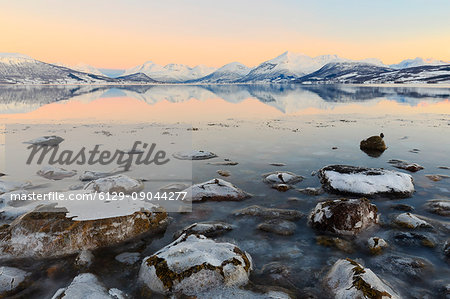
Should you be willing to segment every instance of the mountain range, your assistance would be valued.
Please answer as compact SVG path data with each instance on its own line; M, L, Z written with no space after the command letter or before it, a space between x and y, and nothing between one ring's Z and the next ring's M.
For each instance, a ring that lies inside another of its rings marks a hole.
M251 68L236 61L217 68L200 65L193 67L182 64L168 64L163 66L149 61L141 65L125 70L120 77L114 78L107 76L100 69L84 64L71 67L63 64L53 64L39 61L23 54L0 53L0 84L56 84L81 85L85 84L112 85L143 84L159 84L163 83L178 84L254 84L268 83L325 84L375 84L398 83L450 83L450 62L438 60L417 58L405 60L397 64L386 65L377 59L352 60L343 58L336 55L325 55L314 57L290 52L286 52Z

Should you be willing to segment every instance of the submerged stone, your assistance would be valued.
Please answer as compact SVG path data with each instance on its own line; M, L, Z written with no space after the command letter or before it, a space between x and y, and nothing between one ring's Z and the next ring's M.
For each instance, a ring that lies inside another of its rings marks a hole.
M251 197L251 195L238 188L232 184L224 180L216 178L206 182L194 185L184 190L184 192L187 192L186 199L192 199L192 201L203 201L207 200L218 201L240 201L245 199Z
M317 196L323 194L324 192L325 191L321 188L307 187L308 188L298 189L296 190L300 192L302 192L301 193L313 196Z
M217 222L211 221L209 222L201 222L192 224L175 233L173 238L179 238L183 234L189 235L192 234L198 234L203 235L207 237L215 237L233 229L232 225L224 222Z
M398 243L402 244L406 246L419 245L431 248L434 248L436 245L436 241L432 238L424 234L409 232L399 232L394 235L394 240Z
M226 170L218 170L217 173L222 176L227 177L229 177L231 174L232 173Z
M337 237L325 235L321 235L316 237L316 242L317 244L322 246L335 248L347 253L353 253L354 251L353 245L350 241Z
M31 187L32 187L32 183L28 181L24 182L20 182L10 181L0 180L0 194L1 194L18 190L25 189Z
M234 213L235 216L244 216L242 215L254 216L271 219L275 219L294 220L298 220L304 216L300 211L289 209L266 208L257 205L253 205L236 211Z
M120 170L116 168L116 169L113 170L108 172L92 171L85 171L80 175L79 180L84 181L89 181L96 180L98 179L116 175L121 173L125 171L126 170Z
M364 267L360 264L350 259L339 259L333 266L325 278L325 283L336 299L363 298L386 299L400 299L400 296L388 285L369 269Z
M194 150L192 151L185 151L174 153L173 156L174 158L182 160L204 160L213 158L217 157L217 155L213 153L208 151L198 150Z
M330 165L319 170L319 178L325 190L329 192L341 194L352 194L368 196L383 195L398 197L408 197L412 195L414 191L413 179L410 175L405 173L377 168L369 168L341 165Z
M130 265L134 264L138 261L140 260L140 253L136 252L125 252L116 256L115 259L121 263L127 264Z
M72 171L57 167L51 166L44 166L42 169L37 172L38 175L51 180L59 180L70 177L74 176L77 172L73 169Z
M293 235L297 227L296 224L290 221L282 219L271 219L262 223L257 226L260 230L286 236Z
M424 176L431 180L435 182L441 181L442 179L446 179L450 178L450 176L446 175L436 174L432 175L426 175Z
M368 199L363 198L359 199L346 199L330 200L318 203L309 216L309 222L312 227L317 230L346 235L354 235L371 226L378 223L377 209L375 205L371 204Z
M200 235L182 235L180 238L160 250L153 255L145 258L142 263L139 274L139 280L141 281L153 291L162 294L171 294L176 293L191 296L195 296L199 293L223 286L230 287L235 287L247 284L249 275L252 268L252 261L250 255L244 252L234 245L229 243L219 243Z

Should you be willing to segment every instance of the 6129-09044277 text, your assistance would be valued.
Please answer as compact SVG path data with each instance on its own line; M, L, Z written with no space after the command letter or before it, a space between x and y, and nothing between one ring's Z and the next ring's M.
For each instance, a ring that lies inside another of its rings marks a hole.
M187 192L134 192L130 194L126 194L122 192L98 192L76 191L69 192L58 192L36 193L36 192L16 194L11 194L11 200L19 201L23 201L27 200L32 201L62 201L66 200L75 201L87 201L94 200L109 201L128 200L159 201L181 201L186 200Z

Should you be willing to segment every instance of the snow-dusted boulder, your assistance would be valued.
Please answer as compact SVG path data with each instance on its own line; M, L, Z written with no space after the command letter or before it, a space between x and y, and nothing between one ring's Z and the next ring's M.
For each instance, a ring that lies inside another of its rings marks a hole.
M254 216L271 219L277 219L294 220L298 220L303 217L303 213L299 211L291 209L287 209L267 208L256 205L254 205L238 210L234 211L234 216L243 216L245 215L250 216Z
M240 201L250 197L251 195L238 188L232 184L224 180L216 178L203 183L197 184L190 187L183 191L187 193L185 198L190 199L193 201L203 201L207 200L220 201Z
M388 247L388 245L386 241L384 239L376 237L370 237L367 242L369 249L372 254L380 254L383 249Z
M174 234L174 238L179 238L183 234L189 235L192 234L198 234L203 235L207 237L215 237L233 229L232 225L224 222L212 221L210 222L200 222L192 224L178 231Z
M108 290L98 279L94 274L88 273L83 273L76 276L68 287L59 289L53 296L52 299L76 299L81 298L104 299L123 299L127 296L121 291L117 289L113 288Z
M421 219L417 216L414 214L407 212L408 213L404 213L400 214L395 218L394 223L402 227L414 229L417 228L429 228L433 227L426 221Z
M436 199L434 200L428 200L425 205L425 207L428 212L443 216L450 216L450 200L446 199Z
M38 175L51 180L59 180L70 177L74 176L77 172L73 169L72 171L57 167L51 166L44 166L42 169L37 172Z
M30 274L22 270L17 268L1 266L0 269L0 298L4 298L16 291L22 286L26 279Z
M1 194L22 189L24 189L28 188L32 186L32 183L28 181L23 182L19 182L11 181L0 180L0 194Z
M64 140L63 138L58 136L53 135L51 136L46 136L40 137L23 143L41 146L57 146Z
M67 217L67 208L52 208L48 205L44 205L15 219L9 226L0 228L0 254L6 257L47 257L62 256L75 253L84 250L92 250L102 247L112 246L149 233L155 233L163 231L167 225L167 213L161 208L156 206L152 209L137 211L130 214L124 213L119 216L107 218L83 220L74 220L78 217Z
M354 235L371 226L378 223L377 207L364 198L360 199L346 199L330 200L318 203L309 216L309 222L312 227L317 230L346 235Z
M413 179L410 175L400 172L376 168L367 168L342 165L330 165L319 170L319 178L325 190L329 192L341 194L351 194L369 196L380 195L384 195L400 197L408 197L412 195L414 191Z
M328 273L325 279L325 284L334 296L335 299L361 298L399 299L400 297L394 290L369 269L364 267L360 264L350 259L341 259L336 262Z
M141 181L127 176L122 174L117 175L98 179L90 182L85 185L84 190L91 190L97 192L111 192L109 193L115 192L119 193L130 194L134 192L138 192L143 190L144 185Z
M213 153L208 151L198 150L193 150L191 151L183 151L174 153L173 156L174 158L182 160L204 160L213 158L217 157L217 155Z
M163 294L180 293L190 296L192 296L209 289L225 286L230 287L235 286L239 286L247 284L249 274L252 269L252 261L250 255L244 252L234 245L229 243L219 243L200 235L182 235L179 239L168 245L149 257L144 258L139 274L139 279L155 292Z

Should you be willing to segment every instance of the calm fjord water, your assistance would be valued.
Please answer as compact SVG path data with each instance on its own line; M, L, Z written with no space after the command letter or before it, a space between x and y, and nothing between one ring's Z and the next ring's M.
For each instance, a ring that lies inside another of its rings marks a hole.
M325 86L215 85L209 86L157 85L153 86L39 86L0 86L0 119L6 124L2 134L13 124L24 141L44 135L58 135L75 145L86 140L107 143L108 137L97 132L106 131L114 135L143 134L148 127L176 136L188 126L195 128L191 133L193 148L215 152L219 156L212 160L192 162L192 182L198 183L218 177L217 170L229 170L232 176L224 178L254 196L241 202L206 202L193 205L193 212L185 214L172 213L173 220L164 234L155 239L144 239L138 242L95 252L96 258L92 272L100 276L108 287L115 287L133 294L139 292L134 284L128 282L136 280L139 263L129 266L123 271L124 266L114 259L117 254L126 251L139 251L144 258L171 242L173 233L185 226L200 221L220 220L231 223L235 229L219 238L233 242L251 254L256 264L253 280L258 283L277 285L273 279L261 271L263 266L272 262L279 262L291 268L291 279L278 284L296 290L308 290L323 297L319 281L337 258L359 258L372 270L387 280L406 297L438 297L450 274L448 263L442 253L442 247L448 236L448 218L429 213L422 207L427 199L450 199L450 178L435 182L427 178L427 174L450 175L450 171L438 166L450 166L450 87ZM281 193L263 183L260 175L277 170L291 171L306 178L295 186L301 188L320 186L319 179L311 174L326 165L339 164L396 169L386 162L391 159L399 159L421 164L425 169L412 174L416 190L412 197L405 199L376 198L371 201L378 207L383 225L376 229L362 234L352 241L354 250L346 252L316 244L315 232L308 226L306 217L296 223L297 229L293 236L280 236L256 230L259 220L251 217L234 217L232 211L252 205L294 209L308 214L320 200L340 197L324 193L318 196L305 195L294 189ZM1 263L38 273L31 296L38 298L51 295L59 288L67 285L74 278L73 257L39 261L8 260ZM401 212L392 209L392 204L410 204L414 209L414 213L434 219L443 224L445 229L421 232L436 242L435 248L400 243L394 236L402 230L390 227L391 219ZM62 190L78 182L77 176L59 181L49 182L33 173L17 168L8 180L30 180L45 191ZM397 268L388 266L391 256L423 258L431 264L431 269L417 271L418 275L397 272ZM372 157L367 155L358 148L361 139L382 133L388 148L380 157ZM382 256L371 256L366 249L367 238L375 235L384 238L391 246ZM150 181L155 176L141 168L130 170L129 176L151 179L146 188L159 187ZM57 278L49 278L44 271L53 264L62 264L67 266ZM226 159L238 162L236 166L218 166L207 163ZM127 130L118 130L117 123L126 124ZM273 166L274 161L286 166ZM116 147L129 147L128 143Z

